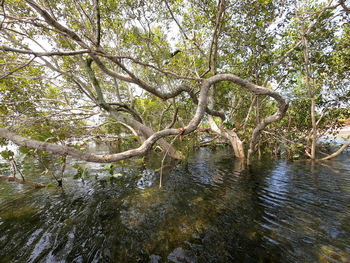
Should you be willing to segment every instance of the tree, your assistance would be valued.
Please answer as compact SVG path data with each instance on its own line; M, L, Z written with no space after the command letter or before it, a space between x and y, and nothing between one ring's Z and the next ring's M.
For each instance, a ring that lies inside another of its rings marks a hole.
M203 2L193 1L111 1L107 0L75 1L59 1L10 0L2 2L1 41L0 50L6 67L1 70L1 80L4 86L3 92L18 89L18 83L22 82L31 87L37 81L43 87L38 90L34 89L29 92L42 99L32 101L29 95L22 99L32 107L22 115L24 120L35 113L37 119L45 118L48 124L44 128L52 133L40 138L28 132L33 123L23 125L6 116L1 119L0 136L21 146L47 151L61 155L69 155L91 162L111 162L146 154L156 142L164 152L177 159L183 158L183 154L174 145L171 137L179 138L199 130L200 125L209 125L212 131L230 141L238 158L245 158L245 144L248 149L247 159L249 164L254 153L261 148L261 132L269 125L276 128L276 123L285 116L288 106L283 96L273 89L280 87L275 83L286 83L285 75L292 65L287 63L289 54L294 54L303 41L291 44L289 36L284 36L291 26L275 27L283 13L285 22L292 9L289 2L271 1L248 2L243 0L232 3L224 0ZM137 136L140 143L139 147L114 154L97 155L67 146L64 141L71 135L92 135L126 131ZM340 2L334 6L327 6L327 10L333 11L345 4ZM36 72L33 81L27 79L31 72ZM64 131L62 136L54 136L60 129ZM9 110L8 103L4 99L3 107ZM91 120L92 116L95 125L91 131ZM306 30L311 31L315 24L311 24ZM19 100L13 96L11 103ZM39 129L37 133L42 134L45 130ZM7 125L10 119L13 126ZM289 47L283 50L279 47Z

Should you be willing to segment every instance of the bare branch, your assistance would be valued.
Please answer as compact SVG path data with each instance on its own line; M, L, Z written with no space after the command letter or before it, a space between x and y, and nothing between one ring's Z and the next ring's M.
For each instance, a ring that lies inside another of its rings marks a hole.
M26 67L32 63L32 62L36 57L34 56L33 58L28 61L28 62L17 68L4 75L0 77L0 81L1 80L9 76L22 69Z
M205 56L205 54L204 52L196 42L192 39L192 40L187 36L186 32L185 32L180 24L175 17L175 16L170 7L168 4L168 0L166 0L164 1L171 16L179 28L186 40L191 41L195 46L200 53L204 56Z
M4 51L8 51L17 53L24 54L35 55L36 57L49 56L69 56L81 54L85 54L90 52L92 52L86 49L74 51L62 51L42 52L38 52L30 50L18 49L10 47L5 45L1 45L0 48L0 50Z
M215 26L213 34L212 39L210 46L208 65L208 70L209 72L212 67L215 67L216 66L211 64L216 64L217 56L218 44L218 40L220 33L222 24L222 20L225 9L225 0L220 0L218 4L219 11L216 18ZM205 74L201 75L204 76Z
M101 38L101 17L99 5L99 0L95 0L95 4L96 18L96 46L98 47L100 46Z

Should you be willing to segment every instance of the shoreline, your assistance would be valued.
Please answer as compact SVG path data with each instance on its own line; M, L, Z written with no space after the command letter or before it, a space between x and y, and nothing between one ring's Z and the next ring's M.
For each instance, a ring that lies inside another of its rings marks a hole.
M345 126L339 130L339 133L334 137L339 138L345 139L348 136L350 136L350 126L348 125L346 126Z

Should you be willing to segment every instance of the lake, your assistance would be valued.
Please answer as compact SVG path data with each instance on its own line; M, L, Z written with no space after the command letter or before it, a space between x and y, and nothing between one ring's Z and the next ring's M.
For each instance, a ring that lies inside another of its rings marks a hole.
M162 188L159 188L159 172L154 169L160 166L161 157L149 157L151 164L143 165L135 161L111 169L98 164L86 164L69 160L62 189L55 187L37 189L4 180L0 181L0 262L350 262L350 152L345 152L334 160L314 164L308 161L263 160L246 169L232 158L232 152L225 150L198 149L187 162L164 170ZM41 175L42 167L37 163L28 171L30 180L46 183L53 181L52 177ZM72 163L78 163L85 171L81 177L74 179L77 172ZM50 170L59 170L58 166L51 166Z

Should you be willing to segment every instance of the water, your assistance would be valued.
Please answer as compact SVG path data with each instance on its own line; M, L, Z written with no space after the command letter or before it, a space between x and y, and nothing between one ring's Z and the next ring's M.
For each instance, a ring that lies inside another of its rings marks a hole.
M244 169L232 159L230 152L202 149L195 153L187 165L179 165L165 172L162 189L158 187L159 173L136 164L118 168L113 172L123 174L117 178L110 178L109 171L98 165L88 166L82 179L72 179L77 170L68 164L63 190L53 187L38 189L0 180L0 262L350 262L350 165L349 161L350 153L346 153L323 165L300 161L296 162L266 160L255 164L249 169ZM30 179L46 183L52 178L36 175ZM160 160L153 160L159 166Z

